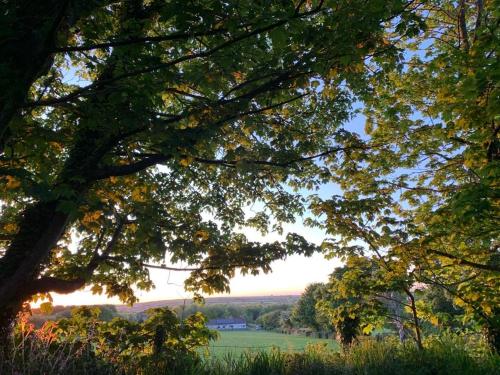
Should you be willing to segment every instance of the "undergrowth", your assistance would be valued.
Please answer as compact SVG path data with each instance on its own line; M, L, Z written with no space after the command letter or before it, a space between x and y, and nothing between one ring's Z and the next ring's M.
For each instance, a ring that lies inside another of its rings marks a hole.
M320 344L308 346L303 353L295 353L273 350L266 352L245 353L237 356L209 357L204 358L194 355L184 356L175 360L165 361L152 356L149 361L138 366L133 360L126 364L117 364L95 354L91 345L87 345L83 342L64 345L53 345L50 330L30 337L22 337L8 354L3 356L0 368L0 374L4 375L34 374L109 374L154 375L158 374L193 375L369 375L477 375L500 375L500 357L490 352L485 344L476 338L466 338L450 334L426 338L424 350L419 350L410 342L402 344L390 337L381 342L370 340L363 341L342 352L335 352Z

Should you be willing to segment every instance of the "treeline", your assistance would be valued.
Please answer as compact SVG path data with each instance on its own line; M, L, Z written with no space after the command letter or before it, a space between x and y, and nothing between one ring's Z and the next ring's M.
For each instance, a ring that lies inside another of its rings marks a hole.
M249 324L253 324L268 330L280 329L283 326L281 317L290 317L293 305L285 303L272 303L238 304L234 303L222 304L200 304L190 303L183 306L176 306L171 309L174 314L181 320L194 314L199 313L203 314L207 320L222 318L230 318L234 317L243 318ZM55 306L49 311L44 312L39 308L33 308L30 320L36 327L40 327L45 321L58 321L58 320L71 317L72 311L78 310L79 306ZM148 316L148 311L129 313L118 312L115 305L95 305L94 307L99 309L98 319L104 321L111 321L114 317L123 318L130 321L141 322L146 320Z
M270 317L276 314L291 312L292 304L244 304L240 305L236 304L214 304L207 305L191 304L185 307L181 306L175 307L174 310L180 318L199 312L206 316L207 319L227 318L236 317L245 319L247 323L260 325L266 329L273 329L278 327L269 325Z
M65 306L57 305L46 311L40 308L32 308L29 319L37 328L42 326L46 321L57 321L69 318L81 307L78 306ZM99 320L106 321L110 321L116 317L124 317L117 310L115 305L96 305L92 308L97 308Z
M361 293L359 287L363 281L359 278L354 281L358 284L358 288L346 289L345 283L354 282L346 276L349 271L348 265L335 269L327 283L317 283L309 285L292 309L288 320L280 321L281 327L285 328L289 325L296 327L308 328L320 335L332 333L344 347L348 347L361 335L374 335L378 337L396 334L401 342L411 339L420 347L424 337L444 331L453 331L459 333L485 333L488 340L488 333L481 330L481 326L478 322L467 320L467 316L463 308L453 303L452 295L441 288L431 285L415 285L406 295L396 289L377 292L370 292Z

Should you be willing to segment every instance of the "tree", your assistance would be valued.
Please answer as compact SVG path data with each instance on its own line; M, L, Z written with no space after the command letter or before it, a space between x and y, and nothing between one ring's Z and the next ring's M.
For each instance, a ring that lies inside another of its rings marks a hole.
M266 330L289 329L291 328L290 314L290 310L282 309L277 310L273 310L269 312L265 313L258 317L257 322L259 324Z
M413 256L421 281L439 286L454 295L454 302L465 309L469 318L478 321L487 330L494 347L498 350L500 339L500 322L496 308L500 301L499 289L498 204L499 139L498 108L498 62L495 56L498 50L498 18L495 1L455 2L438 2L421 10L431 12L426 32L415 43L421 46L424 40L432 41L425 49L425 58L418 54L409 59L407 72L400 77L391 76L384 88L377 86L377 92L391 102L392 114L385 110L382 116L381 105L387 106L387 102L374 105L368 114L374 121L373 133L376 143L387 138L389 130L396 139L395 146L386 156L405 160L404 168L422 170L416 174L400 172L398 177L389 182L379 176L379 186L394 184L394 188L406 190L402 196L410 207L402 207L401 215L410 229L410 236L404 246ZM422 114L418 119L413 118L409 111ZM389 163L386 175L396 171ZM398 137L403 128L407 137L403 139ZM420 84L405 84L397 88L400 83L412 81Z
M351 256L347 258L344 266L336 268L330 276L329 282L320 290L321 295L316 304L316 308L320 313L329 318L337 334L338 339L344 348L348 348L360 333L368 334L377 326L381 326L387 316L394 318L390 313L390 309L387 305L386 301L396 301L385 294L391 287L382 271L373 260L362 256ZM421 345L420 341L416 341Z
M225 2L215 0L187 3L180 1L148 1L88 2L83 6L67 0L51 0L30 7L19 2L3 3L7 34L0 46L5 57L0 70L2 82L1 228L0 291L0 340L3 344L14 316L31 296L51 292L68 293L90 284L94 292L115 295L130 303L135 301L132 286L144 290L153 287L148 271L150 267L179 270L170 264L182 261L191 265L187 289L208 292L228 290L228 280L238 267L244 272L270 271L270 262L293 252L309 254L316 249L297 235L289 235L286 241L266 244L251 242L233 229L247 225L266 231L274 218L274 229L303 211L303 198L283 187L287 184L295 189L310 188L321 179L322 166L313 162L318 158L341 157L344 153L364 147L357 139L348 137L336 126L348 117L352 89L362 90L367 72L364 67L365 59L394 56L395 48L382 37L382 23L395 18L409 5L404 1L365 1ZM264 207L253 218L246 217L244 207L258 201ZM412 27L407 21L402 32ZM328 90L318 90L321 82Z
M498 38L498 3L494 1L423 1L414 8L414 16L422 20L421 30L410 37L398 38L398 46L404 50L398 69L379 70L371 82L371 88L362 100L365 106L363 111L367 119L364 132L365 148L349 158L331 164L332 180L344 188L344 195L327 201L316 200L317 213L329 216L325 224L332 234L344 235L343 251L333 239L329 245L338 255L350 248L354 253L360 253L351 241L362 241L365 249L376 250L385 258L398 259L416 281L438 286L453 296L454 304L465 310L465 318L482 326L493 346L498 350L500 341L500 320L498 316L500 257L498 242L499 234L499 151Z
M345 350L352 344L360 329L361 321L361 315L365 308L364 301L364 296L356 296L351 289L343 288L341 284L343 280L343 274L347 271L347 267L339 267L334 270L326 287L322 291L322 297L318 302L316 308L328 317L334 326L337 338Z
M369 198L358 198L359 191L345 193L345 197L336 197L326 200L314 199L312 206L313 212L317 215L325 215L325 219L321 224L327 233L336 237L328 238L321 244L328 256L337 256L346 262L345 266L336 270L331 276L331 280L327 287L326 306L333 309L333 319L342 322L345 315L369 327L383 315L388 315L388 310L393 309L392 319L398 327L402 339L406 324L411 326L417 346L422 349L421 327L416 304L416 299L412 289L417 280L413 259L403 244L407 241L409 234L397 219L387 214L386 206L392 198L379 194ZM401 309L408 309L412 318L407 321L403 315ZM403 297L396 295L391 296L392 293L404 295ZM348 335L354 337L354 331ZM353 340L349 338L347 345ZM371 328L365 328L368 333Z
M319 332L325 330L329 330L329 323L327 320L316 307L317 303L321 297L321 293L325 285L321 283L315 283L308 285L293 308L291 316L293 322L300 327L307 327Z

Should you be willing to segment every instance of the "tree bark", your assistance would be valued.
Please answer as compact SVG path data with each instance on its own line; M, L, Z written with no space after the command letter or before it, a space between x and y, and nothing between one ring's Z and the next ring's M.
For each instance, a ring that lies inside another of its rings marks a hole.
M59 198L54 200L37 202L28 207L20 219L18 232L10 244L5 254L0 260L0 346L7 345L6 336L10 332L12 323L24 302L30 298L33 294L55 290L68 293L78 289L84 285L85 280L61 280L64 285L56 279L48 278L39 279L51 252L67 228L71 215L69 211L61 207L61 203L68 203L77 208L85 198L87 192L93 182L92 177L100 161L107 151L112 148L116 139L111 135L102 131L91 129L86 129L82 126L72 150L59 176L56 186L66 186L68 191L64 198Z
M0 346L5 346L7 336L10 331L12 323L24 302L30 297L29 290L32 281L38 276L42 264L58 241L67 224L68 215L56 210L57 202L38 202L26 210L21 220L19 231L0 262Z
M495 353L500 354L500 326L493 326L489 325L489 326L484 327L483 331L486 339L490 347Z
M415 339L418 349L422 351L423 347L421 332L420 321L418 317L416 305L415 300L415 298L413 294L409 289L404 290L408 297L410 301L410 307L412 312L413 324L415 332Z

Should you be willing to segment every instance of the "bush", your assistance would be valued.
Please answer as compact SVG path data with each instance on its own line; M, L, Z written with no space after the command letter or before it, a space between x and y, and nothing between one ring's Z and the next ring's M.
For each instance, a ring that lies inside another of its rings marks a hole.
M210 339L215 338L215 333L205 327L205 318L200 314L191 315L182 321L178 320L173 312L166 308L149 310L147 319L142 323L132 322L117 317L108 322L99 319L101 311L95 307L80 307L72 310L70 318L62 319L57 322L48 321L38 330L28 319L27 315L21 315L13 335L10 350L6 353L0 353L0 374L28 374L32 375L47 374L181 374L181 370L195 367L201 362L196 350L200 346L207 345Z

